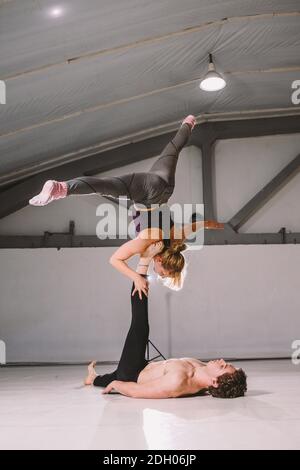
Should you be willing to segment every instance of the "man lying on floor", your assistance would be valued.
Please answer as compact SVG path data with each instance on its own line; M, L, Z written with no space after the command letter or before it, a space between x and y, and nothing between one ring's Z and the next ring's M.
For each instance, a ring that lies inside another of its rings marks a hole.
M114 372L103 375L97 375L95 371L95 361L88 366L88 375L85 380L85 385L93 385L99 387L105 387L103 393L107 394L114 390L126 396L136 398L173 398L197 394L206 392L214 397L223 398L233 398L243 396L247 389L246 375L242 369L237 369L222 359L204 363L194 358L176 358L148 363L145 357L146 348L149 336L148 309L148 298L143 292L141 300L133 285L131 291L132 321L118 366ZM147 278L147 274L139 273ZM145 266L145 257L142 264Z

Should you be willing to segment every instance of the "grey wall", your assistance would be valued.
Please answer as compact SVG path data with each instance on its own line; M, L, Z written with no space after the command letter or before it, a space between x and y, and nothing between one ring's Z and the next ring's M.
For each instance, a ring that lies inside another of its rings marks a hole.
M300 247L296 245L265 246L208 246L197 252L187 252L188 275L184 289L179 292L171 292L154 280L151 286L150 307L151 338L167 356L192 355L203 359L216 356L235 357L274 357L291 355L291 342L297 338L300 329L299 275ZM0 250L0 338L7 342L7 361L82 361L95 357L100 360L118 360L130 318L130 281L120 275L107 262L114 248L80 249ZM216 150L217 212L220 220L226 220L300 151L300 135L218 142ZM74 196L42 208L28 207L0 221L0 234L41 234L44 230L61 231L67 230L69 220L75 220L78 234L94 234L97 221L95 208L103 199L96 196ZM277 230L282 226L296 230L300 230L299 209L300 184L298 175L242 229L250 231ZM191 147L182 152L179 162L175 192L170 202L202 202L201 155L198 149ZM116 175L131 171L147 170L151 164L149 160L112 172Z

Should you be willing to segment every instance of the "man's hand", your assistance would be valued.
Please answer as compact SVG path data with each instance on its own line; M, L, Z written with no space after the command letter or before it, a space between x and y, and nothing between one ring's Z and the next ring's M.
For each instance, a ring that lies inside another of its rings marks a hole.
M212 229L210 230L219 229L224 229L224 223L220 223L212 220L207 220L209 221L204 221L204 228L207 229Z
M114 387L117 387L117 381L113 381L109 384L108 384L102 392L102 394L106 394L110 393L113 389L117 391L118 390Z
M141 255L141 258L147 258L151 259L159 253L161 252L164 246L164 243L161 241L160 241L152 243Z
M135 278L134 280L135 288L132 294L133 297L137 291L139 293L139 297L142 301L142 293L144 293L147 298L148 294L149 284L148 280L144 278L144 277L137 273Z

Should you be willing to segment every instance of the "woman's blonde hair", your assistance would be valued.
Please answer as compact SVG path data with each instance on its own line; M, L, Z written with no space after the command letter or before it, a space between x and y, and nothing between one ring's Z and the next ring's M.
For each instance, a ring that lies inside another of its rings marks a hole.
M165 247L159 255L161 258L161 262L164 269L168 270L170 274L167 278L163 279L164 285L174 290L178 290L182 288L186 274L186 261L185 256L180 252L187 249L187 245L181 241L173 241L170 246Z

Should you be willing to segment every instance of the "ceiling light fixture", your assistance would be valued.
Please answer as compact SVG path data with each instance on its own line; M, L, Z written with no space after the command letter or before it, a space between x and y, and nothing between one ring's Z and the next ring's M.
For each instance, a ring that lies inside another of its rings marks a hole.
M218 91L222 89L226 86L226 82L222 77L216 70L213 62L212 55L213 54L209 54L209 62L208 71L205 76L201 81L199 85L200 88L205 91Z

